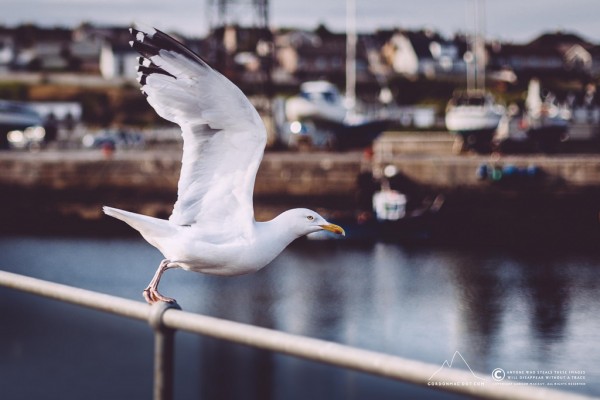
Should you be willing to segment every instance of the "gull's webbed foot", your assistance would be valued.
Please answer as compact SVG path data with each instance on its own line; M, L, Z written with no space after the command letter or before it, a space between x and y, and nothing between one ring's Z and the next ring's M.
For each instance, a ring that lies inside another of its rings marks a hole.
M157 289L149 287L148 287L143 291L143 295L145 299L149 304L153 304L160 301L170 303L176 303L176 300L172 298L163 295L159 293Z
M143 295L145 299L149 304L153 304L160 301L170 303L176 303L176 300L172 298L164 296L158 292L158 286L163 273L167 270L176 267L173 265L170 266L170 261L165 258L160 264L152 280L148 286L143 292Z

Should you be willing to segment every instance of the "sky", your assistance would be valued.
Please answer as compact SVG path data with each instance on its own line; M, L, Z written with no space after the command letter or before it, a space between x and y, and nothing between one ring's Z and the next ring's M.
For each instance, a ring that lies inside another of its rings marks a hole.
M44 26L75 26L84 21L100 24L115 25L130 25L134 22L168 31L174 31L193 37L200 37L206 34L209 24L208 4L215 4L215 0L3 0L0 25L13 26L23 23L33 23ZM600 24L597 19L600 14L600 0L483 0L485 4L485 35L489 39L517 42L528 42L544 32L561 30L577 33L591 42L600 44ZM393 28L398 27L408 29L431 28L449 36L458 31L466 32L473 29L473 0L355 0L357 11L357 27L360 32L367 32L382 28ZM345 0L270 0L270 26L275 27L291 27L313 29L320 24L325 24L331 31L343 31L345 27ZM253 15L247 6L236 9L239 15ZM251 0L234 0L239 4L249 4Z

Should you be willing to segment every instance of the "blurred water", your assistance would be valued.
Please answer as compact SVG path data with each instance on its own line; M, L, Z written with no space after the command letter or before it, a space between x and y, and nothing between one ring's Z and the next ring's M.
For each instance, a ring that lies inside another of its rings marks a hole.
M600 396L600 317L597 312L600 305L600 254L594 251L573 253L550 249L532 252L510 250L406 246L380 243L360 246L344 242L304 242L295 243L268 267L256 274L233 278L220 278L174 270L166 273L161 284L162 293L176 297L184 310L319 338L441 365L458 350L471 367L486 377L496 368L519 370L585 370L585 386L561 388ZM5 399L134 399L151 397L152 375L152 332L145 324L0 288L0 398ZM459 398L384 379L180 332L177 336L176 393L177 399L336 399ZM142 240L134 238L0 237L0 269L138 300L162 256Z

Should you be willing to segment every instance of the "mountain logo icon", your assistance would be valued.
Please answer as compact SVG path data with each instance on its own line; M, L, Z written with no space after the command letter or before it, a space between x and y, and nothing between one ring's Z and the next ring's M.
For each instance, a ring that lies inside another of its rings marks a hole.
M428 380L430 381L441 371L445 369L456 368L457 365L464 365L469 372L471 373L474 378L480 381L487 381L488 379L479 376L474 372L465 359L459 351L455 351L450 361L446 360L442 363L442 366L431 375ZM463 367L458 369L464 369Z

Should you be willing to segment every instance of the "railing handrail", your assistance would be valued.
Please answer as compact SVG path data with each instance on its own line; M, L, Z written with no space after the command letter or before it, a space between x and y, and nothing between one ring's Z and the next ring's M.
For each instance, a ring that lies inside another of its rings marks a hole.
M559 399L564 400L589 399L593 398L584 395L538 387L499 385L488 381L481 385L463 384L474 381L474 376L468 371L442 368L438 365L430 364L323 340L292 334L270 329L187 312L175 309L165 309L160 305L149 306L144 303L8 272L0 271L0 285L17 290L130 318L149 322L155 327L157 315L163 327L175 330L181 330L258 348L311 360L445 391L488 399L538 399L548 400ZM432 386L430 380L435 373L435 382L443 382L448 384Z

